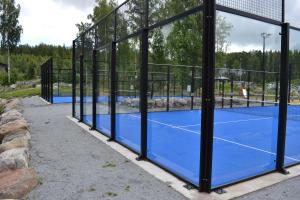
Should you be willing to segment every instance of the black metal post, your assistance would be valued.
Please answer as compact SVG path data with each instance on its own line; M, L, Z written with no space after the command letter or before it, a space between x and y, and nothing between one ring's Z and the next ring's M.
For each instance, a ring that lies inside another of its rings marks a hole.
M200 175L199 179L200 187L200 191L207 192L211 192L212 172L212 165L213 143L214 116L214 106L215 102L214 87L215 63L215 32L216 10L216 0L204 0L204 5L203 22L204 26L203 35L203 80L202 107L201 137L200 164Z
M181 95L182 99L184 95L183 92L184 94L183 90L184 92L184 86L183 75L181 75Z
M57 69L57 85L58 83L57 88L57 96L60 96L60 71L61 73L60 69Z
M84 74L83 66L84 62L83 64L84 60L83 60L84 58L82 54L80 57L80 116L79 121L82 122L83 122L83 111L84 113L83 106L84 103L83 102L84 95L83 92L84 82L83 80L84 76L83 72Z
M111 112L111 136L109 140L112 141L114 141L116 137L116 100L117 90L116 83L117 85L116 72L116 45L118 45L114 42L112 42L111 63L111 74L110 72L111 80L110 86L111 90L110 92L111 100L111 108L110 106Z
M73 40L72 56L72 116L75 117L76 113L75 109L76 101L76 54L75 56L76 52L76 42L74 41Z
M279 172L284 174L289 173L284 169L285 153L286 133L287 115L288 93L288 79L285 77L288 77L289 71L289 66L288 68L289 62L289 24L285 22L282 26L282 31L281 36L282 34L281 53L281 58L280 79L280 96L279 113L278 134L277 147L277 151L276 168Z
M97 81L98 83L97 68L97 51L95 50L93 50L93 56L92 60L93 64L92 69L93 74L92 75L92 91L93 96L92 105L92 125L91 129L94 130L96 130L97 122L97 102L98 90L98 86Z
M50 61L50 101L53 105L53 81L54 83L53 78L53 58L51 58Z
M148 118L147 114L148 108L147 109L148 103L148 99L147 95L148 91L148 46L149 48L148 39L148 26L149 4L148 0L144 0L144 10L143 17L144 15L143 22L144 25L141 37L141 58L140 79L140 99L141 121L141 139L140 154L138 158L139 160L142 159L146 159L147 157L147 122Z
M251 87L250 83L251 79L251 72L250 71L246 72L248 73L247 76L247 107L250 107L250 95Z

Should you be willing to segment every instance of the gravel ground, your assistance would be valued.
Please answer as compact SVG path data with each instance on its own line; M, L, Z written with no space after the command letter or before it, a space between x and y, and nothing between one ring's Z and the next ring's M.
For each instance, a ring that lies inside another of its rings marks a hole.
M71 105L46 105L37 97L31 97L23 100L25 108L24 114L30 125L32 137L32 165L37 171L40 177L42 184L28 195L28 199L48 200L81 199L86 199L91 200L98 199L147 200L180 200L187 199L171 188L129 161L124 157L90 135L66 118L66 116L71 114ZM300 176L265 189L237 198L239 200L300 200Z
M71 114L71 105L46 105L37 97L24 99L23 101L25 108L24 114L30 125L32 137L32 167L38 171L42 184L27 196L30 199L44 200L85 199L92 200L107 199L138 200L142 199L173 200L182 200L186 198L171 188L129 161L124 157L106 145L86 133L72 122L65 117Z

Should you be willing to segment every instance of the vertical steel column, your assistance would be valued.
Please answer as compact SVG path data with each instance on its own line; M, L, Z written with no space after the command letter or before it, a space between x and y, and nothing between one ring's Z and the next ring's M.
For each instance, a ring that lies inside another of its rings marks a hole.
M83 122L83 111L84 113L83 106L83 97L84 99L83 89L84 85L83 80L84 76L83 63L84 62L83 59L84 59L83 55L80 55L80 116L79 121L82 122Z
M214 91L215 59L215 32L216 10L216 0L204 0L204 10L203 17L204 23L203 36L203 73L202 71L203 80L202 107L201 137L200 164L200 178L199 176L200 191L205 192L211 192L212 172L212 165L213 143L214 116L214 110L215 98Z
M288 172L284 169L285 153L286 133L287 115L288 93L288 79L287 79L289 72L289 66L288 68L289 62L289 24L285 22L282 26L282 31L281 36L282 34L281 53L281 59L280 80L280 96L279 113L278 134L277 147L277 151L276 168L280 173L287 174Z
M76 52L75 45L76 45L75 41L73 41L72 54L72 116L75 117L76 113L75 113L76 97L76 58L75 56Z
M93 96L92 105L92 125L91 129L94 130L96 130L97 120L96 121L97 113L97 102L98 90L98 86L97 81L98 83L97 70L97 51L95 50L93 50L93 54L92 63L93 61L92 68L92 92Z
M138 158L138 160L144 159L147 158L147 118L148 94L148 45L149 47L148 40L148 20L149 8L149 4L148 0L144 0L144 10L143 15L144 17L143 22L143 26L141 38L141 58L140 79L140 100L141 122L141 131L140 154Z
M53 58L51 58L50 61L50 101L53 105Z

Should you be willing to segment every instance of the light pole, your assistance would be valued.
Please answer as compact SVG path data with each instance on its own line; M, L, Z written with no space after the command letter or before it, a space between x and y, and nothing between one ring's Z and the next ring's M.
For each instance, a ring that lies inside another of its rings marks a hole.
M262 94L262 104L260 105L264 106L265 96L265 82L266 76L265 78L266 72L265 74L266 68L265 56L266 46L266 39L272 35L269 33L267 33L263 32L262 34L261 32L261 36L263 39L263 57L262 66L263 70L262 68L263 74L263 84L262 91L263 89Z

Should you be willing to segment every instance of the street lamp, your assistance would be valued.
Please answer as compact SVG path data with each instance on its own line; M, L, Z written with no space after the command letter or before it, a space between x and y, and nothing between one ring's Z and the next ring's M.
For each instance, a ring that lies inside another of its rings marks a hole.
M263 61L262 65L263 71L262 69L263 73L263 86L262 91L263 89L262 96L262 106L264 106L265 94L265 82L266 76L265 78L266 74L265 72L266 70L265 53L266 45L266 39L270 37L272 35L269 33L264 33L266 32L262 33L261 32L261 36L263 39Z
M261 64L263 64L262 68L263 66L263 71L265 71L265 63L266 65L265 60L265 55L266 43L266 39L270 37L272 35L269 33L264 33L266 32L262 33L261 32L261 36L263 39L263 63Z

